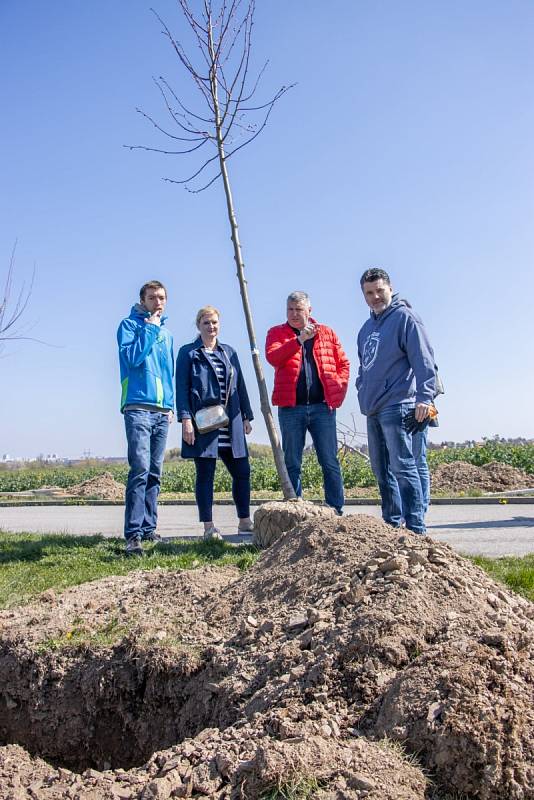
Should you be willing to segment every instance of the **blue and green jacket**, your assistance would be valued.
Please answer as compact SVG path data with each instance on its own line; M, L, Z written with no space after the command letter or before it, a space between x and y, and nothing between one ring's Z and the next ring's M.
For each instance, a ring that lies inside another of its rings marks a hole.
M135 304L132 308L129 317L122 321L117 332L122 392L121 397L121 411L129 404L147 404L170 410L174 410L174 367L173 338L165 326L166 316L161 317L161 326L144 322L150 313L139 304Z

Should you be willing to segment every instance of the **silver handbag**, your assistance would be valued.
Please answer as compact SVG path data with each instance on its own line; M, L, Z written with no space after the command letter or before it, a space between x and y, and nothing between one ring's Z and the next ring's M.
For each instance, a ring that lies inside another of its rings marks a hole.
M223 428L229 426L229 419L226 411L226 407L221 404L217 404L199 410L194 416L195 422L198 432L202 434L210 432L219 428Z
M220 428L224 428L229 426L229 418L227 414L226 409L228 403L233 375L234 370L225 353L222 351L229 367L229 376L226 388L226 399L224 404L217 404L200 409L194 416L195 424L199 433L204 434Z

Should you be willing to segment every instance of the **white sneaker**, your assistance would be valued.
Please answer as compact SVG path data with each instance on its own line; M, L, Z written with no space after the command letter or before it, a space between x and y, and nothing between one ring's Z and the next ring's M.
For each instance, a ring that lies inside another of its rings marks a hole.
M219 529L212 525L211 527L205 530L203 535L204 541L223 540L223 538Z
M252 533L254 530L254 526L252 520L248 521L239 521L238 526L238 533Z

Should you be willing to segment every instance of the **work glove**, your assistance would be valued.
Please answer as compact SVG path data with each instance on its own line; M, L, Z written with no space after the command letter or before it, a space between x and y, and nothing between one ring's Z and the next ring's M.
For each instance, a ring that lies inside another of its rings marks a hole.
M429 408L429 414L423 421L418 422L415 417L415 409L412 409L404 418L403 423L405 428L408 433L413 434L423 430L429 425L437 426L437 417L438 413L435 406L431 405Z

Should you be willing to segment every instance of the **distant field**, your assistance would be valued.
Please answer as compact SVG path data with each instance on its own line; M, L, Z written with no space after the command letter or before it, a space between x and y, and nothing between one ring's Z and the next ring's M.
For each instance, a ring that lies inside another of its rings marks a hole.
M0 492L14 492L40 488L51 485L66 488L106 471L111 472L116 480L125 484L128 468L126 464L109 464L94 462L83 466L69 467L44 466L15 469L0 469ZM534 444L511 445L488 441L484 445L460 449L430 450L428 456L431 469L440 463L460 460L479 466L495 461L502 462L534 474ZM189 493L194 491L195 470L193 461L168 461L163 467L162 492ZM368 461L356 453L342 456L342 470L346 490L375 487L376 483ZM273 458L263 455L251 459L252 471L252 489L256 492L277 492L279 485ZM322 473L314 454L305 456L303 463L302 480L304 490L319 490L322 486ZM230 477L224 467L218 464L215 480L215 492L228 492L232 489Z

